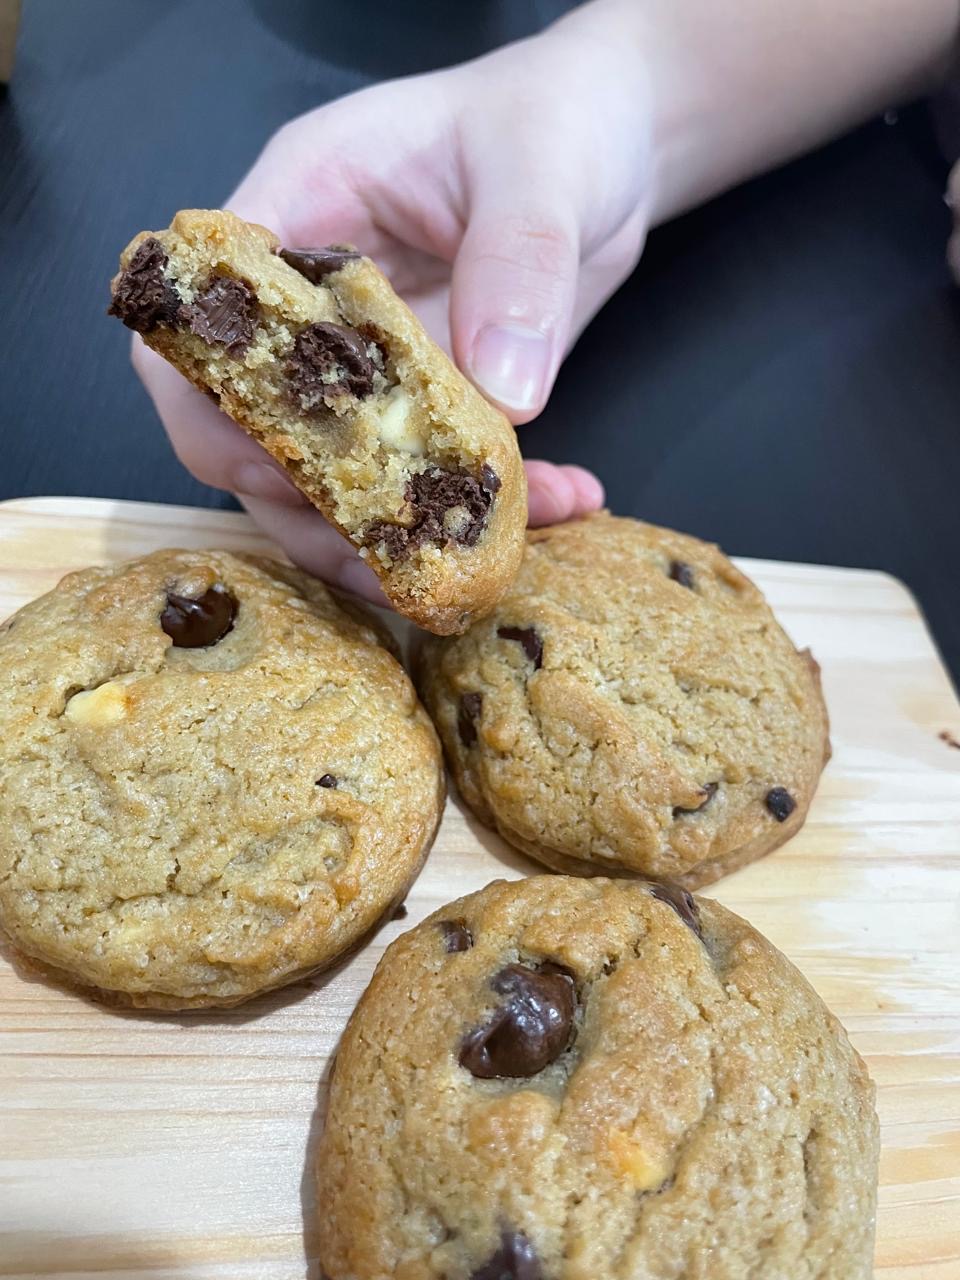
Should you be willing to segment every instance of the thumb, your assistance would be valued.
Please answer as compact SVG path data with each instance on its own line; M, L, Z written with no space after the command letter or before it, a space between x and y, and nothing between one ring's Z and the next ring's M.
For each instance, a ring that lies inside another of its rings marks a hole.
M455 360L482 392L517 425L531 420L544 408L565 351L571 329L579 266L579 229L573 211L551 205L550 181L532 185L529 171L520 183L514 174L499 172L486 175L484 184L497 196L474 201L453 269L450 309L451 335ZM507 203L503 199L519 192L523 194Z

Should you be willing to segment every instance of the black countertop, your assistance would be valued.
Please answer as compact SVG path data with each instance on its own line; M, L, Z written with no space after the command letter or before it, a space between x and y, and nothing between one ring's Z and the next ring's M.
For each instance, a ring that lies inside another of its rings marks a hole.
M900 576L918 596L955 675L960 669L960 589L956 565L960 534L960 305L943 262L950 217L942 199L947 169L933 145L925 108L916 106L893 123L878 122L653 234L641 266L585 334L567 362L547 412L521 433L527 454L590 465L605 480L612 509L695 532L736 554L880 568ZM566 6L517 0L452 7L444 0L335 4L312 0L88 0L26 0L15 78L0 102L0 445L0 495L80 494L218 506L233 500L201 485L180 468L127 361L126 334L103 314L119 248L141 227L165 225L176 207L217 205L273 130L292 115L376 79L444 65L535 29Z

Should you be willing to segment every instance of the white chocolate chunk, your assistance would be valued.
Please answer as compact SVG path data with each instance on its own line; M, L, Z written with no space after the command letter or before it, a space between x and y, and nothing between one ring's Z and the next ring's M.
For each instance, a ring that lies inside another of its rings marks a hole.
M650 1191L662 1185L669 1175L670 1168L663 1156L646 1149L620 1132L615 1132L610 1135L610 1144L609 1148L612 1161L620 1177L626 1180L639 1191Z
M456 537L465 531L470 521L470 513L466 507L458 505L450 508L445 512L442 521L445 532L452 537Z
M425 440L411 422L411 412L412 402L406 391L398 384L387 397L383 410L377 423L377 429L381 439L386 445L411 455L420 456L425 452Z
M79 692L70 699L65 708L64 715L73 723L87 727L100 728L115 724L123 720L127 713L127 692L123 686L113 681L109 681L96 688Z

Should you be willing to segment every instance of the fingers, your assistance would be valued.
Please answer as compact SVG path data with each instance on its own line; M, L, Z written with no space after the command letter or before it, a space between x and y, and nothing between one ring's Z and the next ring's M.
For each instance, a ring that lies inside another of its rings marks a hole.
M604 502L604 489L599 479L590 472L578 466L572 465L557 466L546 461L528 461L526 465L528 488L528 522L531 528L580 517L601 508Z
M609 239L604 242L597 250L585 257L581 265L572 326L568 346L572 346L583 330L601 308L623 283L638 264L644 247L648 222L647 210L639 207Z
M503 117L494 109L480 120L462 120L463 192L469 216L453 266L450 316L453 351L458 364L488 398L494 401L516 425L528 421L541 411L551 388L565 348L575 303L579 265L579 219L569 195L570 187L562 146L550 125L527 103L523 118Z
M354 547L342 536L311 506L295 507L241 494L239 499L261 529L284 549L294 563L327 582L382 607L392 608L381 590L376 574L359 558Z
M378 605L388 606L374 572L359 559L354 548L314 509L266 452L164 361L135 338L132 359L160 414L179 460L202 482L235 492L256 522L294 561L318 577Z
M137 336L132 343L132 361L154 403L179 459L196 478L214 487L294 506L304 505L307 501L265 451L219 410L211 399L202 395L162 358L149 350Z
M517 205L493 203L482 200L475 204L454 265L451 301L451 327L454 353L458 363L486 396L497 404L516 425L530 420L543 409L566 345L577 287L578 253L575 222L552 213L545 192L542 207L534 203L518 214ZM506 179L490 177L494 189L509 195L511 189Z

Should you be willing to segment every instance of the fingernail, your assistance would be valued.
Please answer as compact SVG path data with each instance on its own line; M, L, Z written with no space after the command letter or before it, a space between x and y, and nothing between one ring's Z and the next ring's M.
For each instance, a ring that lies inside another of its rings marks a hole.
M235 469L230 487L234 492L289 505L304 503L306 499L278 469L265 463L247 461L242 463Z
M550 364L550 344L548 338L539 331L524 326L486 326L477 334L469 360L469 372L476 383L493 399L505 407L517 410L528 410L538 405L542 399Z

